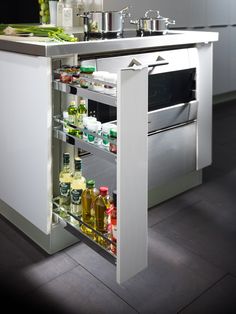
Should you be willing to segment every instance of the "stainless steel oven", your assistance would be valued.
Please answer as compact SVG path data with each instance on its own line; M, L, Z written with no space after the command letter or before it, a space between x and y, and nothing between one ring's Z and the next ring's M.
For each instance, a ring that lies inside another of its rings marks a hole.
M197 163L198 149L198 126L197 128L199 104L196 82L199 69L197 48L193 47L185 48L143 53L121 56L96 59L97 70L113 72L117 72L122 68L139 65L148 65L149 69L148 113L149 173L149 189L159 186L185 174L190 173L198 169ZM116 120L116 109L103 105L92 102L89 104L90 110L96 111L98 119L105 121ZM204 166L210 163L206 158ZM135 94L135 85L133 89ZM211 150L210 144L208 149Z

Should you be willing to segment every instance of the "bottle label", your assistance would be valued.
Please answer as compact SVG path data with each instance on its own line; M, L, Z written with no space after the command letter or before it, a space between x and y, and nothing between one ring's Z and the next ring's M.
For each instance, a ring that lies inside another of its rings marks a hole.
M64 197L68 197L70 194L70 183L60 182L60 188L59 186L60 191L60 195Z
M112 237L115 241L117 238L117 225L112 224Z
M80 205L81 203L81 198L83 190L81 189L72 189L71 192L71 203L73 204Z
M75 115L68 115L68 122L71 124L75 124Z
M84 127L83 124L83 118L86 117L86 114L78 114L78 127L83 128Z

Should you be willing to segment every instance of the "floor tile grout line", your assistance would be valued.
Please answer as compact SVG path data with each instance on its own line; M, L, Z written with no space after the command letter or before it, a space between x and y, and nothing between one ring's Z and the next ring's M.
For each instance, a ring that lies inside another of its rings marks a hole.
M115 291L99 278L96 276L90 271L81 264L78 262L72 257L66 253L64 254L66 254L73 260L77 262L78 265L91 275L101 283L113 293L117 296L125 303L130 307L137 313L141 313L139 311L130 304L124 299Z
M183 311L187 308L197 300L204 294L212 288L218 283L229 275L229 273L227 272L212 284L200 293L197 297L193 298L193 300L186 305L181 308L176 314L181 314L182 310Z
M181 314L181 312L185 310L187 308L197 300L208 291L212 288L218 283L229 275L228 271L227 273L226 273L212 284L204 290L196 297L189 303L183 307L179 310L178 309L177 314Z
M190 207L196 204L201 202L203 200L199 200L195 202L194 201L191 205L187 205L182 208L181 208L168 216L159 221L154 224L150 226L147 227L151 229L154 227L161 223L162 223L171 217L172 217L182 211L189 207Z
M166 238L173 242L182 248L197 256L210 265L219 270L220 270L226 274L230 273L229 272L229 270L226 270L224 269L220 266L210 261L200 254L187 246L183 244L180 244L179 242L167 235L164 235L159 232L161 231L155 231L154 229L154 232L161 234L161 236ZM203 279L205 279L204 277Z
M23 296L29 296L33 293L37 292L39 289L48 284L57 278L67 273L68 272L72 271L74 269L80 265L77 262L76 264L78 265L76 265L70 269L67 270L59 274L47 281L41 284L34 288L29 292L24 293ZM72 258L70 259L74 261L74 259Z

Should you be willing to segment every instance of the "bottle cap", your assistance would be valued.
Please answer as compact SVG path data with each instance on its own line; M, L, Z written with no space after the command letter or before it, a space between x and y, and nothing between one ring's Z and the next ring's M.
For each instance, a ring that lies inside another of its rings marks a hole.
M115 138L117 138L117 130L113 128L111 129L110 130L110 137Z
M86 186L87 188L91 188L95 187L95 180L90 179L86 181Z
M69 102L69 105L74 106L76 106L76 102L77 101L73 100Z
M79 170L80 171L82 167L82 160L78 157L77 156L74 160L75 166L75 170Z
M95 67L91 66L81 66L80 69L81 72L88 73L93 73L95 71Z
M63 153L63 163L65 164L69 164L70 162L70 154L68 153Z
M109 190L107 186L101 186L99 189L101 195L104 196L108 194L108 190Z

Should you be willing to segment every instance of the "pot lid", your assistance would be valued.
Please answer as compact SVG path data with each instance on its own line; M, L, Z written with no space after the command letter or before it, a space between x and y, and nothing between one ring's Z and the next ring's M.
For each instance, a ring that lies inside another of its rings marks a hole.
M168 18L162 17L159 12L158 10L147 10L145 13L144 17L140 18L140 20L168 20ZM151 16L152 15L154 16Z

